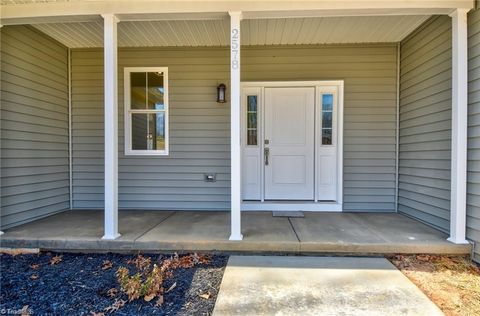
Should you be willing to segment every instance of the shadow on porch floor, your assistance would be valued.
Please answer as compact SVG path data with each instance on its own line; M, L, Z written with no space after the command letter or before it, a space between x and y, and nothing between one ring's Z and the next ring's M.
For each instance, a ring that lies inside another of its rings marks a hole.
M375 254L406 253L469 254L470 245L456 245L446 241L447 235L417 221L396 213L305 213L305 218L281 217L273 217L271 212L242 212L242 231L244 238L242 242L228 240L230 229L230 212L149 211L119 211L119 229L122 237L112 241L101 240L103 233L103 212L90 210L68 211L7 230L1 237L1 247L39 248L46 250L134 251L138 250L154 252L163 251L214 251L237 252L303 253Z

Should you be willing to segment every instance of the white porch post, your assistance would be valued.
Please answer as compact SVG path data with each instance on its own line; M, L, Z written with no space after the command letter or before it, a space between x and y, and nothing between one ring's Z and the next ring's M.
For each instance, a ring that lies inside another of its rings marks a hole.
M451 206L450 229L450 236L448 240L454 243L459 244L467 243L465 236L466 232L466 191L467 169L467 134L468 112L468 54L467 31L467 9L457 9L450 15L452 18L452 140L451 149L452 153L451 160Z
M240 30L241 12L229 12L231 29L230 36L231 49L230 53L231 61L230 65L231 79L230 85L231 87L231 231L230 240L242 240L241 227L241 157L240 134Z
M118 20L116 16L112 14L102 14L104 21L104 126L105 184L105 210L104 233L103 239L113 240L119 237L118 226L118 108L117 85L117 26Z

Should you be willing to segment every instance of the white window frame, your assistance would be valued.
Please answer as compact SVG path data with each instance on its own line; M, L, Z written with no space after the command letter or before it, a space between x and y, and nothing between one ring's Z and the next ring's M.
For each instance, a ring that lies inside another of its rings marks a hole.
M169 99L168 76L168 67L124 67L124 119L125 155L159 156L169 156ZM130 74L137 72L163 72L164 76L164 110L131 110L131 100L130 96L131 92L130 78ZM132 150L132 137L131 116L135 113L156 113L160 112L165 112L165 150Z

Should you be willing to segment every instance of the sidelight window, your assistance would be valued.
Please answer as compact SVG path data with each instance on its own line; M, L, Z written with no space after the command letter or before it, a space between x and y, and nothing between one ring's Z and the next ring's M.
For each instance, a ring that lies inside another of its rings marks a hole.
M333 129L333 94L323 94L322 97L322 145L332 145Z
M258 97L255 95L248 95L247 98L247 146L254 146L258 145L258 102L257 103Z

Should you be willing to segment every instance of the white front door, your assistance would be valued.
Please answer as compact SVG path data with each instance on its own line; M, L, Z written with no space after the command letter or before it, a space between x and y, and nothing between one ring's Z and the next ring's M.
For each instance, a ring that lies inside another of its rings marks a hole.
M264 171L265 175L264 188L264 196L266 200L314 200L314 141L315 119L315 87L276 87L274 88L265 88L264 162Z

